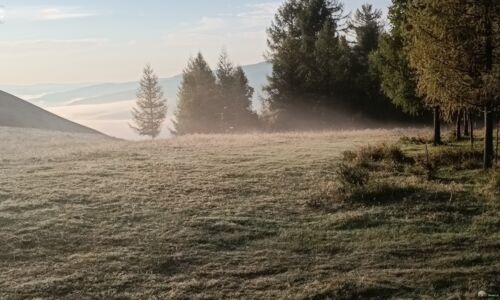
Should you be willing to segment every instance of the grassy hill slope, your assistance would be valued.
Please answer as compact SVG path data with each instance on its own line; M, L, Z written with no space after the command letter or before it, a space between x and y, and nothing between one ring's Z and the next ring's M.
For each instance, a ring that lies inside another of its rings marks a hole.
M394 188L390 194L357 201L339 200L335 184L343 151L371 143L398 141L397 131L367 131L225 136L191 136L153 143L78 139L75 135L52 134L41 140L34 138L40 134L0 129L0 138L9 137L9 145L1 143L0 190L0 299L42 298L47 299L104 298L108 299L217 298L367 299L414 298L424 299L473 297L481 288L494 292L500 283L500 223L498 202L475 192L486 175L479 171L444 172L430 183L417 175L402 181L396 176L410 167L401 165L375 176L374 181L387 180ZM424 148L420 145L406 145L408 153L420 154ZM421 187L402 190L402 183ZM15 150L34 147L38 150L25 152Z
M46 111L28 102L0 90L0 126L9 127L31 128L69 132L77 133L96 134L101 134L94 130L70 121Z

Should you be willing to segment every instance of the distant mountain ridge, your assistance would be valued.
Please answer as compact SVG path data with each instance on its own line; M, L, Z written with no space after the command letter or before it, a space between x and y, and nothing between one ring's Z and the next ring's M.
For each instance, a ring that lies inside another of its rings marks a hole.
M51 113L13 95L0 91L0 127L6 127L29 128L75 133L94 134L102 135L103 134L95 130L73 122Z
M68 85L66 89L63 85L49 84L45 91L42 85L28 86L24 88L21 86L9 86L0 88L18 95L36 95L26 100L36 105L47 108L62 106L100 104L134 100L138 86L138 81L131 82L111 83L104 83L85 85ZM267 76L271 74L272 65L266 62L256 64L243 66L243 68L249 80L249 84L255 89L254 103L258 109L259 103L259 99L262 94L262 88L267 82ZM160 79L160 83L168 100L169 110L172 114L177 104L177 93L182 80L182 75L177 75L172 77Z

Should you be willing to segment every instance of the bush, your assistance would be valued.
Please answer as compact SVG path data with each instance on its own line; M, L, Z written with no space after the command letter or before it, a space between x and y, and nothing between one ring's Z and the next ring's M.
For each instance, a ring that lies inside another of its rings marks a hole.
M400 138L400 142L404 144L423 145L427 144L431 144L434 142L430 139L421 137L412 137L404 136Z
M343 153L343 157L344 161L353 162L362 165L367 165L374 162L388 162L394 164L410 164L415 163L413 159L405 154L399 146L395 145L379 144L380 145L361 147L357 152L347 151Z
M365 168L360 165L356 164L357 165L351 165L343 163L339 165L337 172L337 177L339 182L345 190L350 190L356 187L361 187L367 184L369 180L369 172Z
M482 151L478 150L467 149L461 148L442 148L435 152L430 154L429 163L436 167L445 166L450 166L456 169L472 169L481 168L482 164L483 155ZM427 157L421 156L417 159L423 163L427 163L426 158Z
M403 201L410 197L415 195L421 193L421 190L415 186L407 184L401 185L396 185L392 182L380 181L374 181L361 188L355 189L351 193L348 197L351 202L354 202L368 204L386 204L390 203Z

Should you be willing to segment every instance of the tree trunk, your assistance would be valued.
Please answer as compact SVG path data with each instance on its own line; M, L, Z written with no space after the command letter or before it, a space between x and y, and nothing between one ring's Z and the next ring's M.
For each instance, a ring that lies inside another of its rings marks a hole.
M499 122L500 116L498 107L495 111L496 125L496 148L495 161L495 165L498 166L499 154L499 148L500 144L499 139L500 132L499 131Z
M475 140L474 133L474 121L471 115L469 113L469 117L468 117L470 125L470 135L471 149L474 150L474 144Z
M469 124L470 124L469 120L470 116L469 115L468 110L464 109L464 113L463 117L464 123L464 136L469 136L470 132L469 131Z
M459 141L462 139L462 132L461 128L462 122L462 110L459 110L458 114L457 115L456 123L455 136L456 140Z
M484 143L484 160L483 162L485 170L491 169L493 166L494 152L494 141L493 137L494 123L494 114L490 106L486 106L484 109L485 134Z
M442 144L441 135L441 126L440 107L438 106L434 108L434 146L437 146Z
M492 103L490 103L484 107L485 123L484 155L484 169L490 169L493 167L494 151L494 141L493 137L494 123L494 116ZM493 69L493 57L494 51L493 36L494 32L493 29L493 25L490 18L482 18L486 21L485 28L485 60L486 72L491 72ZM494 1L489 0L485 3L487 4L486 9L487 12L486 15L489 15L489 11Z

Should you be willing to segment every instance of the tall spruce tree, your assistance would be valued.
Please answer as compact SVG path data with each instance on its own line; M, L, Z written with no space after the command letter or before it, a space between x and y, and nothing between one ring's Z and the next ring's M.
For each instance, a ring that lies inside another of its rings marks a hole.
M219 57L219 59L216 71L216 81L218 88L218 109L222 118L221 120L222 124L221 130L226 131L231 131L234 127L237 120L233 114L234 110L235 83L234 76L235 68L233 64L229 59L227 52L223 50Z
M380 79L378 75L370 66L370 56L378 47L379 38L383 30L382 15L382 11L378 9L374 9L372 5L368 4L364 4L361 8L356 10L350 23L350 27L356 37L356 41L353 49L355 60L353 67L355 71L355 85L358 89L356 94L358 110L367 112L373 115L384 115L389 112L390 106L385 96L380 90Z
M229 59L225 50L220 55L216 73L217 79L217 84L219 88L219 96L220 110L224 115L224 132L237 132L251 129L256 127L257 123L257 115L252 110L252 98L255 90L249 86L249 82L243 70L240 66L235 66Z
M196 57L190 60L186 69L184 70L181 85L178 93L179 99L178 109L176 115L176 130L178 134L209 133L222 132L224 125L224 114L220 110L218 89L216 83L216 78L208 64L200 52Z
M158 77L150 65L147 65L143 71L143 76L140 82L140 86L137 95L136 107L134 107L132 111L133 121L134 124L129 126L139 134L144 136L148 136L154 139L160 134L162 125L166 117L167 110L167 106L163 91L159 83Z
M414 115L421 113L423 109L423 99L417 95L417 89L415 75L410 66L405 47L407 43L403 35L408 7L410 0L393 0L388 15L391 25L389 32L382 33L380 36L377 50L373 52L370 58L371 65L378 74L381 80L381 88L385 95L391 100L393 104L400 108L406 113Z
M256 129L258 126L258 117L257 113L253 110L252 105L252 101L254 93L254 88L250 86L249 81L242 67L241 66L237 66L234 73L234 76L236 84L236 91L234 100L235 102L235 113L236 117L239 121L235 123L237 130L241 130L246 131Z
M268 94L267 101L267 107L274 112L275 120L283 127L288 127L297 122L297 118L307 116L318 118L323 107L327 106L341 97L341 91L344 87L339 85L341 75L333 74L331 70L339 69L344 73L345 68L338 65L345 63L343 50L351 50L343 48L338 29L338 23L343 17L343 6L338 0L288 0L280 8L271 26L268 30L268 41L269 51L267 55L268 60L273 64L273 70L265 90Z
M382 33L383 24L381 20L382 16L382 11L379 9L374 9L371 4L365 4L359 9L357 9L349 26L353 29L356 36L356 40L355 51L359 53L362 58L366 59L366 64L368 56L371 52L377 49L380 34Z
M491 168L493 163L493 109L499 105L500 73L500 66L498 62L500 34L499 26L500 18L500 2L495 0L483 0L479 1L463 0L416 0L409 10L409 23L408 27L410 64L417 70L418 88L425 95L428 102L445 107L447 111L456 111L466 105L481 107L485 114L484 165L486 169Z

